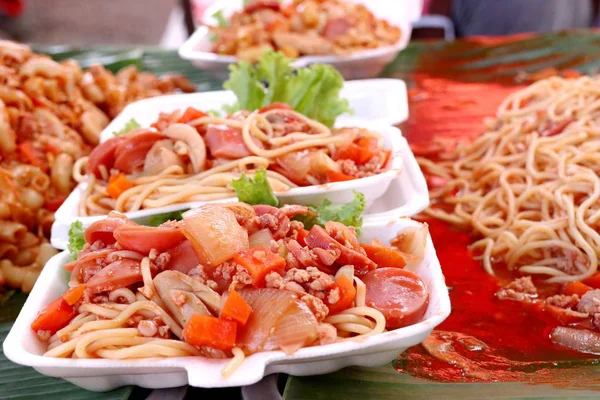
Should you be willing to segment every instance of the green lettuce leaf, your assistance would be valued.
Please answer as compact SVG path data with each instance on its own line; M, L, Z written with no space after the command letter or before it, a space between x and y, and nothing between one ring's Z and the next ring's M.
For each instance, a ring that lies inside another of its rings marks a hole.
M179 221L183 219L182 214L189 209L183 209L185 210L174 211L172 212L159 214L150 216L148 221L148 225L151 226L156 227L168 221L173 220Z
M234 105L226 107L226 111L230 114L241 109L252 111L276 102L287 103L295 110L328 126L332 126L339 115L350 111L348 100L340 98L340 91L344 82L342 75L331 66L322 64L315 64L295 70L291 65L291 61L280 52L267 51L260 58L256 67L246 61L241 61L231 66L229 80L224 83L224 88L233 91L238 100Z
M310 229L315 225L324 226L327 221L336 221L342 223L347 226L352 226L356 228L358 233L363 223L362 215L365 209L366 204L364 195L360 192L354 191L354 199L348 203L342 204L332 204L329 200L325 199L321 205L317 206L310 206L308 207L318 215L315 217L301 216L297 219L304 223L306 229Z
M213 14L212 17L216 19L217 22L219 27L227 27L229 24L228 20L225 17L223 13L223 10L219 10Z
M141 126L136 120L132 118L130 121L128 121L122 129L118 131L113 132L114 137L115 136L120 136L125 134L132 130L140 127Z
M279 204L279 200L274 194L268 181L265 168L260 168L255 174L254 178L250 178L243 173L240 178L231 182L231 185L234 189L240 202L243 202L252 205L263 204L277 207Z
M71 224L68 233L69 242L68 243L67 248L71 254L70 259L73 260L77 259L78 254L83 248L85 244L84 234L85 230L81 221L77 220Z

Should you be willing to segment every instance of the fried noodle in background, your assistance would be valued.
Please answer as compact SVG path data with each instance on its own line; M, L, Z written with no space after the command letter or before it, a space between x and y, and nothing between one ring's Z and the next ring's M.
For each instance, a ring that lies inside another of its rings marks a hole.
M232 180L240 178L241 174L253 177L258 167L267 169L267 179L275 192L288 190L297 186L315 185L327 182L326 173L333 172L352 178L358 178L382 173L390 153L378 148L365 165L355 165L351 160L335 158L336 148L359 139L373 139L376 143L381 139L379 134L362 128L345 128L333 129L288 108L276 108L261 112L238 112L231 118L204 116L183 124L179 123L180 113L164 114L153 127L167 126L155 134L162 134L167 141L157 139L145 156L144 169L127 175L129 187L113 198L107 190L114 175L109 177L110 166L100 165L100 173L91 173L88 157L77 160L74 171L75 181L86 183L79 206L79 216L105 215L114 210L125 212L162 207L178 203L224 199L234 197L235 193L230 184ZM223 136L239 133L237 149L229 154L211 154L216 149L205 131L205 125L209 131L215 126ZM143 129L126 134L134 136L149 131ZM156 154L161 154L160 160L155 163ZM202 130L204 135L199 135L196 129Z
M98 64L83 72L77 62L70 60L59 63L46 56L34 53L27 46L7 41L0 41L0 287L6 285L29 292L46 260L57 252L47 244L54 212L74 187L71 173L75 160L88 154L98 142L100 132L121 110L129 102L178 90L193 91L192 85L184 78L177 76L158 78L151 74L138 72L135 67L127 67L114 75Z
M551 76L508 96L500 106L495 119L487 121L488 131L467 145L458 144L449 154L440 156L441 161L419 158L420 165L426 172L438 178L443 184L431 190L430 195L435 205L425 211L426 215L441 219L474 233L478 239L471 246L482 258L487 273L494 274L494 264L505 264L508 269L527 275L542 275L550 282L580 281L597 272L600 249L600 207L598 201L600 197L600 139L600 126L596 123L598 116L600 79L593 77L570 79Z
M327 54L346 55L358 51L393 45L400 39L401 33L398 28L381 19L377 19L364 5L338 0L296 0L288 5L281 5L273 1L261 1L247 5L244 10L234 13L228 22L224 19L215 27L209 27L215 36L214 51L219 54L235 55L242 59L255 60L267 49L281 50L288 57L294 58L304 55L318 55Z

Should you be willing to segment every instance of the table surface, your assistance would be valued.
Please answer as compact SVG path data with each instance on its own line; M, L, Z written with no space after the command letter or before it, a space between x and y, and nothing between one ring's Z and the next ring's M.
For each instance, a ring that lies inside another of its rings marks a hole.
M414 144L443 136L451 139L481 133L483 128L483 118L494 114L497 106L504 97L522 83L523 73L536 73L541 77L554 70L576 69L584 73L596 73L600 65L600 31L574 31L535 36L525 35L501 38L476 38L451 42L412 42L383 73L383 77L403 79L408 83L411 108L409 120L401 126L406 137ZM412 399L442 398L446 399L541 398L598 398L600 387L578 387L577 377L600 376L600 370L593 367L582 368L571 378L573 385L559 388L551 385L528 385L521 383L470 384L448 384L423 381L399 374L390 365L378 368L348 368L333 374L315 377L289 378L285 388L284 398L288 399L365 398L392 399L401 394ZM85 66L100 62L113 70L132 64L154 73L178 72L185 75L197 84L199 91L221 89L221 83L205 72L180 59L175 52L149 48L142 49L109 48L75 49L63 46L38 48L58 59L75 58ZM14 398L34 394L38 397L60 393L62 399L89 398L145 398L151 392L138 388L124 388L108 393L92 394L63 381L44 377L29 368L16 366L5 359L0 349L0 398ZM0 341L4 338L25 299L25 295L9 293L0 298ZM232 398L240 397L239 389L213 391L193 389L187 391L186 399L200 396Z

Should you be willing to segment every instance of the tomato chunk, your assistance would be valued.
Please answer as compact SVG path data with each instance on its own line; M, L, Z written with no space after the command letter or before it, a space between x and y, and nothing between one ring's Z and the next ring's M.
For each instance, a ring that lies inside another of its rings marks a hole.
M66 300L61 296L45 307L38 315L31 325L31 329L37 332L41 330L48 331L52 334L68 325L71 320L77 313L76 308L68 304Z
M189 320L183 331L183 335L186 342L194 346L208 346L223 350L231 350L236 344L237 325L235 322L204 315L194 314Z
M366 305L374 308L382 312L386 319L386 329L395 329L416 323L424 314L427 308L429 300L428 290L425 283L419 276L407 270L396 268L379 268L368 273L363 279L366 286Z
M276 109L293 110L293 108L289 105L285 103L280 102L276 102L269 105L263 107L259 109L259 113L264 113L268 111Z
M188 107L183 114L178 120L177 122L182 123L188 123L197 119L202 118L207 116L209 115L205 113L195 109L191 107Z

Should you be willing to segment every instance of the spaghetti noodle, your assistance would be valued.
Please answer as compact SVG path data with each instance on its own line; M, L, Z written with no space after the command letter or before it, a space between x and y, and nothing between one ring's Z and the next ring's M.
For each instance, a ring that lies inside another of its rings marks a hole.
M489 130L470 144L459 145L439 162L423 159L419 160L421 167L427 172L444 180L444 185L430 192L430 197L436 204L424 213L467 229L480 237L470 247L481 253L484 269L494 275L494 265L499 262L520 273L547 276L549 282L564 282L581 280L591 276L597 271L600 251L600 146L600 128L598 122L600 99L600 77L584 77L572 79L554 77L539 81L507 97L498 109L497 118L489 124Z
M113 210L127 212L188 202L218 200L232 197L236 194L230 186L231 181L240 178L242 172L252 178L258 168L267 168L267 178L274 191L281 192L296 187L357 178L380 173L384 168L390 153L378 147L379 135L364 129L346 128L332 131L326 126L284 106L260 112L242 113L231 118L201 117L185 123L170 123L179 119L165 116L154 125L162 130L139 130L103 143L88 157L75 162L74 177L77 182L86 182L79 206L80 216L104 215ZM132 152L128 148L145 146L146 151ZM112 182L120 179L127 183L122 186ZM119 178L123 171L128 176ZM106 155L110 152L115 155L111 158Z

